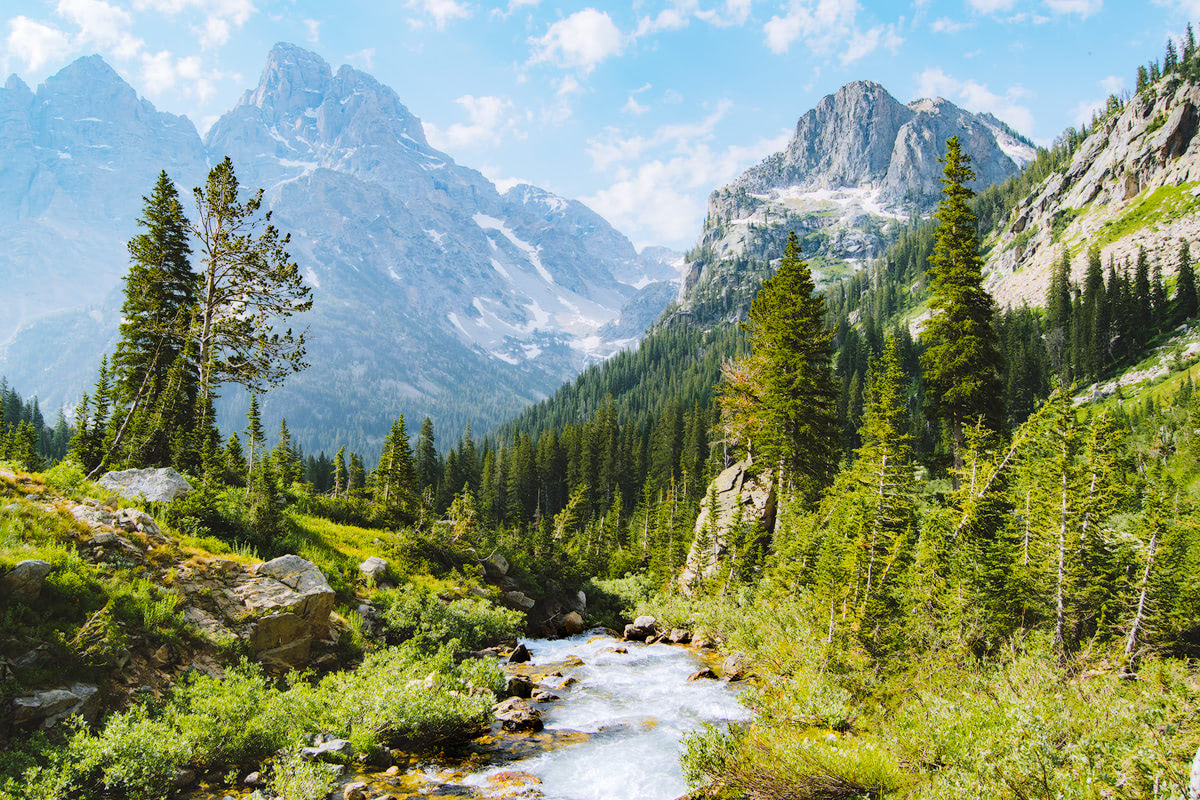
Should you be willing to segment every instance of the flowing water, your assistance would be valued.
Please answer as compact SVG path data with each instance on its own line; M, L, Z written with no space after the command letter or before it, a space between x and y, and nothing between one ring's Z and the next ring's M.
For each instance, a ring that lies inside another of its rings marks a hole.
M686 793L679 758L682 737L704 723L748 719L748 711L738 703L735 691L727 683L710 680L687 681L687 676L705 666L694 650L678 646L623 643L611 638L582 635L564 640L526 640L535 665L550 665L576 655L584 665L561 670L578 681L559 693L562 699L546 706L542 712L547 729L580 731L592 734L581 742L559 747L467 777L463 783L483 786L490 775L502 770L520 770L537 776L543 783L538 787L549 800L671 800ZM628 648L628 654L612 652L618 645Z

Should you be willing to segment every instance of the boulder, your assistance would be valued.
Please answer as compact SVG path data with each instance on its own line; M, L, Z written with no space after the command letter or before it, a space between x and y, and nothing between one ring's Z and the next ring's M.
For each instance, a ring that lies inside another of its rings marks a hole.
M731 681L736 681L741 680L747 677L747 668L745 656L739 652L735 652L726 657L722 663L722 671L726 677Z
M503 729L507 731L518 732L534 732L541 731L544 725L539 712L526 700L514 697L503 701L494 707L495 718L500 721Z
M534 684L529 678L522 676L510 676L505 680L504 696L527 699L532 696L534 689Z
M143 497L149 502L170 502L191 492L192 488L185 478L172 468L159 468L157 469L132 469L105 473L98 482L100 486L127 498Z
M673 644L688 644L691 640L691 633L687 629L679 628L672 628L668 636L668 640Z
M651 616L640 616L632 623L625 626L623 635L625 639L633 641L644 641L656 635L656 619Z
M582 616L577 611L572 611L563 618L562 623L563 633L568 636L572 636L581 633L585 630L585 625Z
M481 562L485 579L490 582L497 583L506 577L510 566L506 559L501 555L497 553L493 553Z
M366 791L368 787L365 782L353 782L345 785L343 789L342 796L343 800L367 800L367 796Z
M76 683L68 687L62 687L41 691L31 695L15 698L12 703L12 723L15 728L23 730L51 729L70 716L78 715L90 722L94 722L99 710L99 689L95 685Z
M527 611L533 608L537 602L520 591L514 591L505 592L502 597L506 605L516 609Z
M377 582L385 575L388 567L388 563L385 559L375 556L370 556L359 565L359 570L365 577Z
M47 561L37 559L19 561L15 566L0 578L0 596L6 595L24 600L36 599L40 593L44 581L51 571L51 566Z
M334 605L334 594L320 570L313 563L294 555L286 555L256 566L249 575L239 576L240 580L232 589L232 594L242 602L249 622L242 634L260 659L288 666L301 666L308 661L312 640L327 634L329 617Z
M526 663L530 661L532 656L524 643L519 643L509 656L506 662L513 664Z
M310 747L301 748L301 755L306 758L331 763L343 763L353 758L354 750L350 742L344 739L331 738L318 742Z
M705 668L688 676L687 681L707 680L717 680L718 676L711 668Z

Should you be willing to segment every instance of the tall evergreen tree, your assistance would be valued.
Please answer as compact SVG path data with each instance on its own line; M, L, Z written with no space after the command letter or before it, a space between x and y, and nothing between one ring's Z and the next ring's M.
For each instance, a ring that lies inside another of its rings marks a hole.
M247 425L244 431L247 437L248 458L247 471L247 488L250 492L255 487L254 476L261 463L266 461L265 454L264 432L258 403L256 395L251 394L247 417Z
M838 443L837 393L830 370L832 333L824 327L825 297L816 293L809 266L801 258L799 240L794 231L789 234L780 266L774 275L765 281L752 303L744 324L752 349L742 371L726 371L720 400L730 428L744 431L756 457L761 454L767 466L779 468L784 479L808 482L811 489L827 483L836 468Z
M1185 239L1181 239L1178 255L1177 268L1177 282L1175 300L1175 306L1176 318L1181 321L1191 319L1197 315L1197 289L1195 275L1191 260L1189 242Z
M981 417L995 430L1003 424L1002 387L1003 358L993 323L993 300L983 287L976 219L968 203L974 192L966 185L976 177L967 155L963 154L957 136L948 139L943 181L943 197L934 215L937 221L935 249L930 261L932 315L922 336L929 345L922 356L926 401L931 415L949 424L956 476L963 463L964 427Z

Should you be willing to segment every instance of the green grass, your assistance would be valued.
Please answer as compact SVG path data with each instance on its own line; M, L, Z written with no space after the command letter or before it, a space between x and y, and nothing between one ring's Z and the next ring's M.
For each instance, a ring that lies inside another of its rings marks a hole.
M1118 217L1105 222L1087 244L1102 247L1138 231L1152 229L1160 225L1200 211L1200 197L1193 195L1192 190L1200 186L1200 182L1189 182L1174 186L1163 186L1151 191L1142 192Z

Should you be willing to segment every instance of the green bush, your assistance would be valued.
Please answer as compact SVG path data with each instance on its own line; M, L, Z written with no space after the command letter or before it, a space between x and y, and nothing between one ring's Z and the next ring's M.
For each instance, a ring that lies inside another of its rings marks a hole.
M435 594L411 585L406 585L396 589L377 592L376 601L383 607L382 615L388 641L395 643L411 641L424 652L433 652L450 640L457 640L462 647L469 650L476 650L514 638L518 634L524 618L519 612L499 607L484 599L460 599L445 603Z
M323 800L330 795L336 785L336 767L304 759L300 754L298 749L290 749L275 761L272 775L268 787L272 796L278 800ZM255 796L261 798L261 794L255 793Z

